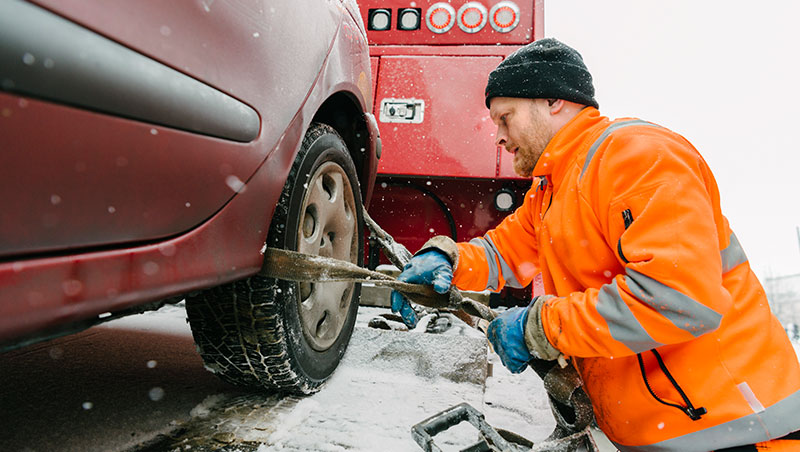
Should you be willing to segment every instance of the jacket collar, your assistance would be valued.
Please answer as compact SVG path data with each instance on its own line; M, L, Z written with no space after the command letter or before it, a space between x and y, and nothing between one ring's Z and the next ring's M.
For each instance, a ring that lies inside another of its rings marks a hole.
M608 118L602 116L596 108L590 106L583 109L557 132L545 148L532 173L533 177L546 177L552 181L554 185L558 185L571 163L578 155L582 148L581 143L585 142L597 124L608 122Z

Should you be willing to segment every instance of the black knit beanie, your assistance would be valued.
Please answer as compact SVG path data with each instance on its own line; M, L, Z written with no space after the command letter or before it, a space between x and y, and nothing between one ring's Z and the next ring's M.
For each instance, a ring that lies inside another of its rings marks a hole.
M524 46L510 55L490 73L485 92L487 109L490 105L490 101L492 97L548 98L561 99L599 108L594 96L594 89L591 75L588 71L580 54L574 49L553 38L545 38Z

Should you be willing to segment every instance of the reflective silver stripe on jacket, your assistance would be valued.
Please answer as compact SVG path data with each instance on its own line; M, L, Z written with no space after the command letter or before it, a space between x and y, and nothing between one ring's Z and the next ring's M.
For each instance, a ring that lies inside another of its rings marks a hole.
M760 412L749 415L702 430L694 432L675 438L654 444L642 446L627 446L616 444L620 451L645 452L703 452L741 445L747 445L782 437L796 430L798 426L797 415L800 411L800 390Z
M612 124L599 136L588 150L579 179L580 180L588 167L596 151L611 133L621 128L629 126L641 125L659 127L658 125L642 120L627 120Z
M625 283L636 298L645 303L669 320L677 327L697 337L719 327L722 315L682 293L658 281L632 269L626 268ZM609 284L602 286L598 296L597 311L606 320L612 337L625 345L637 354L662 345L653 339L633 314L620 293L616 280Z
M680 292L669 287L660 282L630 268L626 268L625 283L635 297L650 306L672 322L675 326L684 330L696 337L718 328L722 315ZM627 346L635 353L640 353L663 344L654 341L632 313L622 297L615 279L611 285L603 285L598 296L597 311L606 320L612 337ZM720 252L722 263L722 274L726 273L748 260L735 234L731 233L729 245Z
M611 335L614 339L624 344L635 353L640 353L664 345L654 340L635 317L627 304L620 294L616 279L610 284L603 285L599 291L596 308L598 312L606 321Z
M514 288L523 288L516 278L510 267L499 252L494 244L488 236L472 239L469 243L481 246L484 250L489 270L486 289L497 290L499 286L499 277L501 273L508 286Z
M682 293L665 285L658 281L630 268L626 268L626 276L625 281L628 287L636 298L646 303L669 320L677 327L686 331L697 337L707 332L717 329L722 319L722 315Z
M731 233L728 246L720 252L722 263L722 273L725 274L737 266L747 261L747 257L742 247L734 233Z

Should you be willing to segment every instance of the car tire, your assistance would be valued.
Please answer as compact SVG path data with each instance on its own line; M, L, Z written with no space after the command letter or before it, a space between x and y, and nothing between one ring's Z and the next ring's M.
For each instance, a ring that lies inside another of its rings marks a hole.
M314 393L333 372L345 351L354 327L361 285L352 283L297 283L255 275L245 279L206 290L187 298L187 313L195 341L208 369L232 384L304 394ZM338 258L363 265L363 228L362 203L356 169L343 140L333 128L323 124L312 123L305 136L274 212L267 239L267 246Z

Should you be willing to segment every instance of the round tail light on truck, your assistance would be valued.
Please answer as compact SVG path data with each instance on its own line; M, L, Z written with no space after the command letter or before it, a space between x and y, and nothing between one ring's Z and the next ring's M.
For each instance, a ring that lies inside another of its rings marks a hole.
M428 10L426 17L427 25L430 31L440 34L449 31L453 26L455 22L456 13L454 8L449 3L440 2L432 5Z
M493 6L489 13L491 27L498 32L505 33L509 32L515 28L519 24L520 18L520 11L518 6L514 3L510 1L502 1Z
M481 30L486 24L488 16L488 12L485 6L478 2L473 1L465 4L460 7L457 15L459 28L466 33L475 33Z

